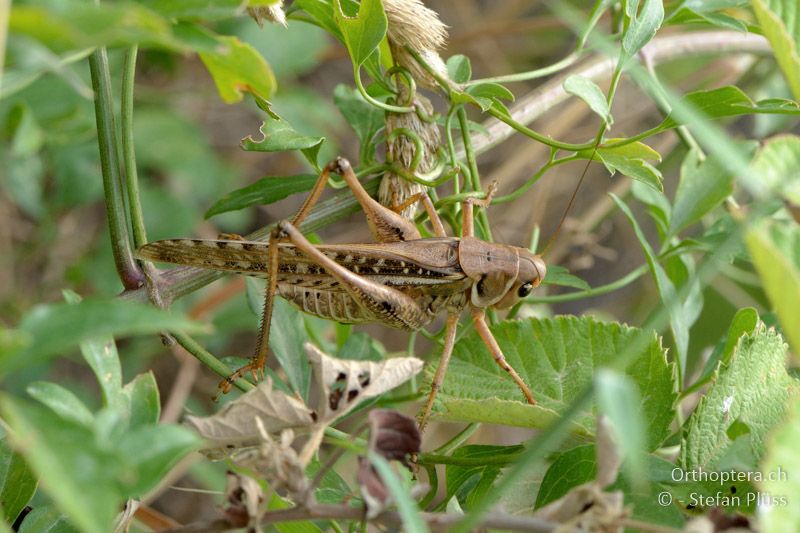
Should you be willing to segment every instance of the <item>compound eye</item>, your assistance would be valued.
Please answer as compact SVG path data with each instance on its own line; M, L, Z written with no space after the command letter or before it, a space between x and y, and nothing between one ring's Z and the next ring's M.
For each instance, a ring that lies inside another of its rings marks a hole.
M518 290L518 294L520 298L524 298L530 294L533 288L533 286L531 282L527 282L520 286Z

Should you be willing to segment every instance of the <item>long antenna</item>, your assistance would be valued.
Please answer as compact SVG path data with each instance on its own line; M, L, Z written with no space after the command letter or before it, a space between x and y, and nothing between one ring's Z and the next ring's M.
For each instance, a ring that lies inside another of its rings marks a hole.
M563 224L573 205L578 192L586 176L589 167L598 149L599 143L595 143L593 150L584 168L579 181L573 191L570 199L554 232L548 240L540 256L544 257L562 229Z

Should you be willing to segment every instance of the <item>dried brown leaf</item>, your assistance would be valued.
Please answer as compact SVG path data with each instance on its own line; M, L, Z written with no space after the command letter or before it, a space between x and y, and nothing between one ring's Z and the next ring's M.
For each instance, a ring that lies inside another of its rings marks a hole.
M320 394L315 404L319 422L327 424L343 415L363 400L379 395L401 384L420 372L424 363L417 358L409 357L392 358L380 362L345 360L330 357L310 343L306 343L305 348L313 367L313 371Z
M299 400L273 388L272 380L268 378L254 389L227 404L217 413L208 417L186 416L186 423L200 434L208 443L211 449L227 448L229 449L258 444L262 441L257 420L260 419L266 432L276 434L286 429L308 427L314 423L314 413Z

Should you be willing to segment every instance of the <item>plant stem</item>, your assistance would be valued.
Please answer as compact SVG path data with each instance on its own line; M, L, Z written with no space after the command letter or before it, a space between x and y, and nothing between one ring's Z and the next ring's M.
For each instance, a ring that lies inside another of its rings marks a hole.
M538 304L548 304L568 302L598 296L612 292L628 285L639 278L648 271L647 265L642 265L623 277L613 282L586 290L550 296L530 297L525 299L525 303Z
M145 278L143 272L133 257L126 212L124 194L120 176L113 112L107 54L105 48L98 48L89 57L89 61L94 97L98 141L105 198L107 219L109 226L113 255L117 272L125 289L129 291L143 286Z
M762 36L731 31L705 31L657 37L647 44L641 52L647 54L654 66L660 64L695 55L712 54L745 53L767 55L772 53L769 43ZM529 124L556 106L572 97L563 88L563 82L570 75L579 75L594 81L605 79L615 71L616 61L606 56L582 65L546 82L527 95L518 99L513 107L509 110L512 117L520 124ZM514 134L514 129L499 120L493 119L482 123L486 132L474 135L472 140L475 149L479 154L489 150L503 142ZM636 136L636 141L658 132L654 129ZM457 156L463 158L465 150L461 147ZM630 143L627 139L613 145L621 145Z
M137 249L147 243L146 233L138 185L138 174L136 164L133 134L133 98L136 62L138 47L133 45L126 52L122 83L121 112L121 126L124 173L126 181L130 215L134 245Z
M218 375L224 378L232 375L234 370L223 363L212 354L206 350L196 341L188 335L182 332L169 332L180 345L195 357L202 363ZM251 390L256 386L244 379L240 379L235 382L235 386L244 392Z
M365 510L361 507L353 507L346 505L315 504L310 506L268 511L262 517L262 524L275 524L299 521L342 520L359 521L364 519ZM553 531L560 525L537 517L507 514L507 513L494 512L484 516L477 524L482 528L541 533ZM190 524L181 527L164 530L164 533L218 533L231 530L235 526L223 518L213 521ZM458 513L440 513L420 512L419 517L431 528L438 531L445 530L459 522L465 515ZM403 518L398 511L384 511L369 522L391 527L395 529L403 525ZM584 529L570 529L578 533Z

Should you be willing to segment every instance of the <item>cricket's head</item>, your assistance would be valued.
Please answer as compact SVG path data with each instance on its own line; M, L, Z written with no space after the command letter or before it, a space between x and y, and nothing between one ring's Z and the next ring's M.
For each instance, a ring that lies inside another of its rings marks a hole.
M534 254L526 248L512 247L518 253L519 268L516 278L504 295L493 307L499 309L507 309L514 305L520 300L528 296L534 289L540 285L546 274L546 266L544 261L541 256Z
M474 280L471 288L470 299L473 306L480 308L492 307L502 309L510 307L526 296L543 281L546 273L546 267L542 258L523 248L494 243L490 243L471 237L461 238L459 246L459 260L461 268L468 277Z

